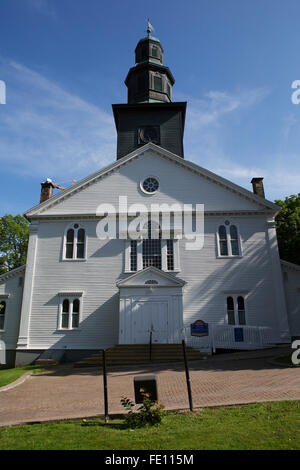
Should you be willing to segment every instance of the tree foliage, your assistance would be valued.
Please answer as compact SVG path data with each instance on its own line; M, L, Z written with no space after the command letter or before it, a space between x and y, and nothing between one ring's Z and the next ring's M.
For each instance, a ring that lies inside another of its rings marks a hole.
M14 216L7 214L0 219L0 274L26 264L26 259L29 235L29 222L23 216L19 215Z
M293 195L286 197L284 201L278 200L274 202L282 208L280 212L276 217L276 226L279 250L281 259L300 265L300 193L297 195Z

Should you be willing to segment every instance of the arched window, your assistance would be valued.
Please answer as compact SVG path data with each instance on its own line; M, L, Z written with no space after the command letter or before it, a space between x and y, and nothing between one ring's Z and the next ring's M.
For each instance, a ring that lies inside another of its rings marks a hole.
M70 298L64 298L61 303L60 310L59 329L67 330L74 329L78 329L80 320L80 298L68 297Z
M80 303L79 299L75 299L73 302L72 320L72 328L78 328L79 326L79 319Z
M219 228L219 245L220 255L223 256L227 256L228 254L227 235L226 231L226 227L223 225L222 224Z
M82 228L80 228L77 233L77 258L81 258L80 259L84 258L84 254L85 236L85 230Z
M245 311L245 306L244 299L242 296L238 296L237 300L238 314L238 322L240 325L244 325L246 324Z
M229 256L231 257L236 256L240 256L240 244L238 232L238 229L236 225L230 223L230 221L226 220L224 225L220 225L218 229L218 250L219 256Z
M73 258L74 244L74 231L73 229L69 229L67 232L66 241L66 258L71 259Z
M227 314L228 324L233 325L235 324L235 317L234 306L234 302L233 297L229 296L231 297L227 297Z
M238 235L238 234L236 225L230 225L230 232L231 250L231 254L237 256L235 255L239 255Z
M1 301L0 304L0 330L4 330L5 321L6 303L5 301Z
M70 304L69 299L64 299L63 302L62 307L61 324L61 328L66 329L70 328L69 327L69 316Z
M246 325L245 302L245 298L241 295L234 294L232 295L227 297L226 301L227 303L227 321L229 325Z
M76 223L66 231L65 240L64 259L84 259L85 257L86 239L85 230Z

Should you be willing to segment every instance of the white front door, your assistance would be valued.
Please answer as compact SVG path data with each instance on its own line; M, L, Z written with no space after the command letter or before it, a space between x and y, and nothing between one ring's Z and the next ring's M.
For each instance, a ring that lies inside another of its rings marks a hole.
M133 340L134 344L144 344L150 342L150 333L152 330L152 343L168 343L168 301L160 300L136 299L133 303L132 313L133 329Z

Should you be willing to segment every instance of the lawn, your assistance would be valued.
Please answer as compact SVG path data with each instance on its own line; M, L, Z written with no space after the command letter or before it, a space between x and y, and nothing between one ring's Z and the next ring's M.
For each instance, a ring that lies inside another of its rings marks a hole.
M111 419L107 425L100 419L88 419L84 421L76 421L60 422L0 428L0 449L22 449L99 450L151 450L242 449L240 450L300 449L300 401L285 401L233 407L206 408L198 414L184 413L166 413L161 426L130 430L125 428L122 419Z
M25 373L29 371L34 371L34 373L38 373L44 370L44 368L40 366L36 366L32 365L33 366L25 366L16 368L0 370L0 387L6 386L7 385L13 382L23 375Z

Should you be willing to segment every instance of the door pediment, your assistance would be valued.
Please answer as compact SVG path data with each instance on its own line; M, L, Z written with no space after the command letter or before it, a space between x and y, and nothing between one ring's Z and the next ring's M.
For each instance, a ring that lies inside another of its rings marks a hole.
M116 283L119 288L126 287L150 287L182 287L186 282L168 273L166 273L154 267L148 267L132 275L127 278Z

